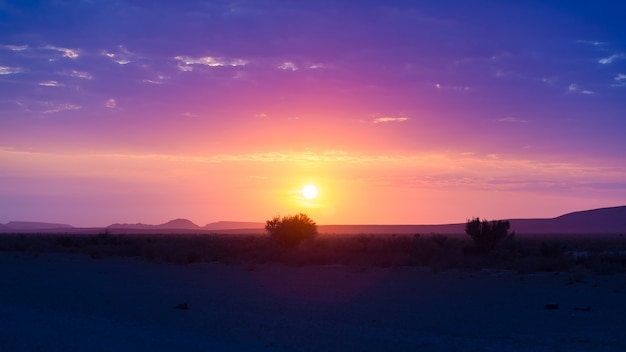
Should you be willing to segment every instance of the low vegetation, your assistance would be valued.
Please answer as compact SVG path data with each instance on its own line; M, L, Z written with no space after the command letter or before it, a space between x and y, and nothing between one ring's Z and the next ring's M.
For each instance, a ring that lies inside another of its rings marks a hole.
M276 263L295 266L318 265L347 265L361 271L371 267L395 268L403 266L429 267L434 272L451 269L470 270L493 269L511 270L523 274L537 272L569 272L571 283L583 281L586 273L611 274L626 272L626 238L620 235L568 238L564 236L542 236L517 238L508 232L509 222L486 222L475 218L467 222L466 231L469 237L449 234L409 235L318 235L315 222L303 213L294 216L276 217L266 222L266 234L251 235L187 234L154 235L101 233L96 235L0 234L0 251L25 253L36 258L45 253L64 253L85 254L94 259L109 257L137 257L153 262L188 264L203 262L214 262L230 265L242 264L252 271L256 265Z
M215 262L227 265L244 265L252 271L258 265L276 263L294 266L321 265L347 265L359 270L365 270L370 267L395 268L405 266L429 267L433 272L451 269L469 270L492 269L512 270L522 274L537 272L564 272L575 273L576 277L572 282L578 282L585 273L612 274L626 272L626 242L623 237L613 236L602 239L594 237L565 240L561 238L508 238L489 252L478 252L467 248L475 248L471 238L455 235L432 234L428 235L319 235L296 246L279 244L268 234L248 235L184 234L169 235L107 234L96 235L0 234L0 251L18 252L37 257L45 253L70 253L89 256L94 259L110 257L138 257L151 262L185 264L204 262Z

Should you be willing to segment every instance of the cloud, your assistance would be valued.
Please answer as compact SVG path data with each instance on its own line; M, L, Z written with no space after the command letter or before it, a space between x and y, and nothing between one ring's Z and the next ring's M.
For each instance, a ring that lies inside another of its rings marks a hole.
M79 78L88 79L92 79L93 77L90 73L81 71L73 70L72 70L70 74L70 76Z
M115 63L122 65L125 65L131 63L131 61L125 58L119 58L116 54L105 52L104 51L103 55L108 57L112 59Z
M44 47L44 49L54 50L57 51L61 52L63 57L69 58L71 59L75 59L79 57L79 54L77 50L68 48L58 47L49 45Z
M460 91L467 92L465 91L470 91L472 88L468 86L446 86L439 83L436 83L435 86L436 89L445 90Z
M620 59L624 57L624 54L618 53L619 54L614 54L608 57L604 58L598 60L598 63L603 64L610 64L614 61L618 59Z
M261 118L265 118L269 116L268 115L264 113L258 113L260 114L256 114L255 117Z
M57 87L62 86L64 85L54 80L50 80L52 81L47 81L38 83L38 85L42 86L51 87Z
M287 70L294 71L298 70L298 67L292 62L284 62L279 65L278 66L279 69L283 70Z
M107 100L104 105L105 105L106 108L112 108L110 109L116 108L117 104L115 99L111 98Z
M497 122L510 123L527 123L530 121L523 119L519 119L515 117L509 116L507 117L501 118L496 120Z
M216 67L229 66L231 67L244 66L248 64L248 61L243 59L233 59L212 57L210 56L196 58L185 56L177 56L173 58L178 61L178 66L181 71L188 72L193 70L193 67L190 65L202 65L212 67Z
M546 77L542 77L538 79L540 80L539 81L546 84L550 85L554 84L554 79Z
M182 65L180 62L177 66L181 71L185 72L189 72L193 71L193 67L188 65Z
M203 163L238 162L264 162L268 163L285 162L307 163L314 162L318 162L367 163L375 161L387 162L390 161L399 161L385 156L367 156L355 154L339 150L329 150L321 152L315 152L309 150L302 152L266 152L247 154L222 154L203 157L189 157L184 160Z
M169 79L169 77L161 75L159 75L154 79L147 79L142 81L142 82L147 83L159 85L164 83L164 81Z
M117 53L112 52L108 51L102 51L101 54L109 58L114 62L120 65L125 65L131 63L131 62L130 58L134 56L134 54L132 53L127 49L123 46L120 45Z
M202 116L200 115L189 112L184 112L182 115L182 116L187 117L194 118L198 118Z
M609 86L616 87L625 87L626 85L626 74L618 73L616 77L614 77L614 81L617 82L612 84Z
M371 121L376 124L380 123L399 122L404 122L410 119L407 117L379 117L381 118L376 118Z
M577 43L586 44L596 46L600 46L608 44L605 42L594 41L588 40L576 40Z
M62 111L73 110L77 110L81 108L80 106L72 104L54 104L46 102L44 105L50 108L41 112L45 114L52 113L57 113Z
M573 83L568 86L568 92L573 93L578 93L588 95L592 95L596 94L595 92L588 90L580 90L577 84Z
M1 66L0 67L0 75L5 75L14 74L22 72L20 68Z
M26 45L2 45L1 47L8 50L15 51L23 51L28 49L28 46Z

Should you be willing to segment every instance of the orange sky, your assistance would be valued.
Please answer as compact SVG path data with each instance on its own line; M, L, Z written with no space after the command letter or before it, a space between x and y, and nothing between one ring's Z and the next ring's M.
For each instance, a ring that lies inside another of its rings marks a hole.
M469 153L377 154L306 150L298 152L273 152L203 155L133 154L20 152L1 149L0 157L4 165L10 165L2 171L14 180L10 187L4 184L1 191L9 197L40 198L47 200L38 212L37 206L28 206L40 216L26 220L61 220L84 226L106 225L110 222L127 222L162 223L177 217L185 217L199 224L222 220L263 221L278 213L282 214L305 212L320 224L361 223L379 224L436 223L462 222L473 216L496 218L525 217L552 217L568 211L620 204L610 189L600 193L592 182L619 182L624 175L619 168L613 170L594 161L583 164L548 162L510 158L496 155L478 155ZM306 201L298 191L308 183L317 185L320 192L316 200ZM54 203L72 206L72 211L50 207ZM20 201L15 201L13 209L20 210Z

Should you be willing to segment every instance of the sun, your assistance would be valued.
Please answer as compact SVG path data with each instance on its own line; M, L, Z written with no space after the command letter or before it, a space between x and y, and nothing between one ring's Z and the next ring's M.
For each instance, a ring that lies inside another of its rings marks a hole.
M301 193L305 198L311 200L317 197L318 193L318 190L316 186L309 184L302 188Z

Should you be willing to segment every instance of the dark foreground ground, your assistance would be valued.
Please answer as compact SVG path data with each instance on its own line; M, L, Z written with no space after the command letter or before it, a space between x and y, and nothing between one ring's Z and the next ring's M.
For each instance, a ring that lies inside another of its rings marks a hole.
M452 269L440 271L428 267L407 265L386 267L346 264L296 266L279 263L233 263L207 262L180 264L142 258L112 257L81 253L32 253L21 251L0 251L0 346L2 351L106 351L141 350L164 351L292 351L626 351L626 275L620 271L609 275L543 272L521 273L517 271L494 269ZM545 309L548 304L558 305L558 309Z

